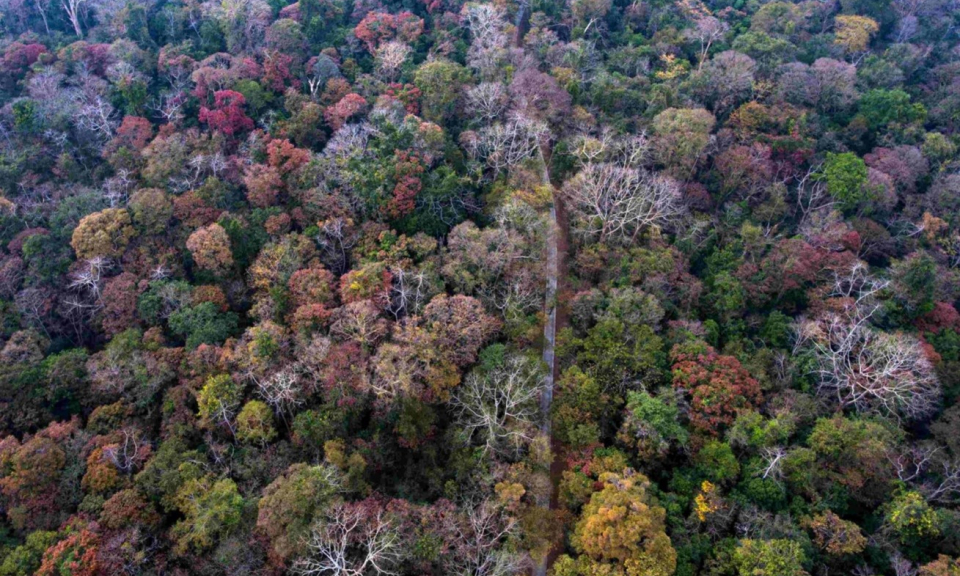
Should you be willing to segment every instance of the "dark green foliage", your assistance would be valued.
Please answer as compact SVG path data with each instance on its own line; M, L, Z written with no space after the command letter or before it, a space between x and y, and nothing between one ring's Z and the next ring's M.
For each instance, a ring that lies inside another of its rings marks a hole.
M698 473L707 479L715 483L732 483L738 476L740 472L740 465L729 444L714 441L710 441L700 449L694 459Z
M219 344L234 333L238 326L238 316L232 312L220 312L214 303L207 302L195 306L179 310L171 314L169 318L169 326L172 331L185 339L187 348L194 348L201 344Z
M885 128L893 124L907 124L912 122L921 121L926 117L926 111L920 103L911 103L910 95L902 90L897 89L893 90L875 89L864 94L859 103L859 113L864 119L869 127L873 129Z
M579 342L581 351L577 355L578 363L590 369L604 388L615 388L624 386L631 382L642 382L647 386L655 386L661 382L666 365L666 355L662 340L648 325L626 325L623 321L610 317L602 320L589 330L587 336Z
M43 284L50 285L56 284L70 266L72 257L71 250L53 235L49 234L37 234L29 237L23 244L23 257L27 267L27 274L25 278L25 284L34 286Z

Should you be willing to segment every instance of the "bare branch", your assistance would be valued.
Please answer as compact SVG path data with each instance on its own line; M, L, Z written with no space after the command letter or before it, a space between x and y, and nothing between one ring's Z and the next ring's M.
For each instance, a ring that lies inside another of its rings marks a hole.
M390 576L398 573L393 568L401 558L400 539L396 530L387 519L381 509L369 514L360 504L339 503L331 507L326 514L313 528L307 544L308 556L297 561L293 567L293 572L306 576L320 575L353 576Z
M633 242L641 232L653 226L666 226L685 212L678 184L672 179L634 168L628 168L609 163L588 165L564 186L562 192L567 199L579 233L602 242L617 239L626 242Z
M507 359L503 365L493 370L488 374L470 373L453 398L453 404L458 412L460 423L471 435L477 432L484 441L484 452L501 452L509 450L518 453L526 443L534 437L536 430L536 420L539 414L538 402L543 383L543 372L539 362L524 356L514 356Z

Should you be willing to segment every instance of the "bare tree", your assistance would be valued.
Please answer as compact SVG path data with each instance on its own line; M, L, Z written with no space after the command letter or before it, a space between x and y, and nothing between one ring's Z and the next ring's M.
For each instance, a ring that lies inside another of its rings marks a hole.
M507 122L494 124L483 128L476 133L476 139L468 143L468 147L476 158L484 160L496 175L540 154L541 144L551 135L548 126L543 122L531 119L519 114L512 114Z
M392 269L393 281L391 288L391 300L388 310L396 319L409 315L419 315L428 298L435 293L431 280L423 270L418 269L408 270L399 265Z
M492 81L481 83L468 89L467 96L468 108L479 123L486 124L500 118L506 110L509 104L509 98L507 87L499 81Z
M563 187L562 193L567 200L577 228L580 233L603 242L615 239L626 242L633 242L641 232L652 226L666 226L684 213L679 186L673 179L634 168L629 168L610 163L588 165Z
M85 260L79 269L71 274L70 288L85 292L93 298L97 304L102 306L102 296L101 292L104 272L108 271L112 267L112 263L109 258L99 256Z
M118 123L116 116L116 110L110 102L108 95L110 87L106 81L94 74L85 66L80 66L77 73L78 89L71 92L77 108L75 120L77 127L91 133L102 140L106 140L112 137Z
M324 262L330 270L337 274L342 274L347 268L349 251L357 241L357 235L352 232L352 221L342 217L333 217L319 223L319 233L316 238L316 242L325 255Z
M597 136L582 134L575 136L571 142L571 154L577 158L582 166L607 162L628 168L640 168L650 157L650 144L649 140L644 132L623 136L615 135L611 129L603 127Z
M116 175L105 180L103 184L103 194L111 208L125 206L131 191L137 185L129 170L122 168L117 170Z
M522 573L529 563L529 558L507 549L505 544L517 534L517 522L500 504L486 498L478 504L467 504L463 513L451 516L450 541L455 543L445 558L446 573L461 576L508 576Z
M764 448L760 454L764 464L763 469L760 475L763 479L769 479L779 481L782 477L782 461L787 453L785 449L777 445L776 447Z
M921 493L928 502L942 504L955 504L960 501L960 461L948 457L940 447L930 445L910 446L889 456L900 481L913 486Z
M373 346L383 338L387 332L386 320L380 317L380 311L371 300L362 300L356 302L352 302L336 310L332 318L330 334L344 341L354 341L364 346Z
M712 45L723 37L729 29L729 25L713 16L709 15L702 15L695 20L695 24L693 28L687 29L686 33L687 37L699 43L698 64L698 71L701 70L703 65L706 60Z
M498 310L509 320L520 320L528 315L542 308L544 300L543 286L542 281L543 277L538 266L520 267L507 278L492 285L480 287L479 293L483 300Z
M581 166L586 166L592 164L600 163L608 160L608 155L613 143L615 136L612 130L604 126L596 137L585 133L581 133L572 137L570 144L570 153L580 162Z
M78 342L82 341L84 332L87 328L88 324L105 305L102 296L102 285L105 279L104 275L112 266L111 259L100 256L86 260L80 264L79 268L70 274L70 282L68 286L74 292L63 297L59 303L58 310L61 316L66 319L74 333Z
M103 97L96 96L81 105L79 116L77 118L77 125L105 139L111 138L116 123L113 117L115 110L111 104Z
M516 520L505 511L502 506L490 500L484 500L476 505L468 505L466 511L452 519L454 523L451 541L455 543L446 561L447 573L459 576L506 576L521 573L528 563L526 557L506 549L504 544L515 536L517 527Z
M383 81L389 82L395 79L399 73L402 66L412 51L411 47L405 43L397 41L391 41L383 44L377 49L376 58L376 65L378 74Z
M471 436L478 434L484 443L484 452L518 452L535 436L538 413L538 402L543 383L543 368L538 361L524 356L512 356L501 365L485 375L474 370L457 390L453 398L453 403L458 413L460 423Z
M810 214L819 210L829 209L834 204L823 181L815 177L821 170L822 164L810 168L805 174L798 178L796 190L796 209L802 225Z
M48 0L33 0L35 6L43 21L47 35L50 35L51 33L48 22L47 15L47 4Z
M74 28L76 34L79 38L83 39L83 33L80 22L81 11L87 2L87 0L61 0L61 5Z
M913 564L901 554L900 550L895 550L890 557L890 564L895 576L917 576L917 571Z
M303 404L302 391L303 385L301 381L299 363L293 363L266 378L257 378L254 374L253 378L258 393L274 410L280 417L285 419L288 413L292 415L295 408Z
M936 18L938 14L946 13L940 11L949 9L945 2L933 0L894 0L891 5L899 20L894 38L897 43L909 41L919 28L919 20L924 17Z
M103 452L105 458L116 466L123 473L128 474L132 472L143 463L150 453L150 444L143 438L137 429L125 428L120 432L121 438L119 442L104 447Z
M165 122L175 124L184 118L183 107L186 103L188 99L185 91L176 89L162 93L154 99L148 104L148 108L154 112L156 116Z
M41 329L49 339L50 334L47 328L45 320L52 307L51 299L46 291L40 288L25 288L16 294L15 299L15 305L18 312L32 325Z
M801 319L798 324L797 349L810 349L816 360L815 374L818 378L817 391L821 398L864 413L877 413L913 421L927 416L936 408L940 393L939 383L931 363L916 338L905 334L881 332L872 327L869 322L881 305L876 302L875 294L887 286L887 282L874 279L867 272L866 265L858 262L845 271L836 273L830 295L846 303L842 312L828 312L814 320Z
M506 58L509 38L506 32L506 23L502 9L491 3L466 3L461 11L461 20L471 33L471 43L467 56L468 65L478 70L482 79L492 79L497 77L498 66Z
M398 532L387 519L381 510L370 513L360 504L339 503L329 508L325 516L315 524L307 542L308 556L297 561L292 568L294 572L305 576L322 575L348 576L389 575L397 574L393 568L401 558L400 539Z
M318 97L325 87L328 80L340 76L340 70L336 63L328 56L324 54L320 54L309 61L306 67L306 79L308 88L312 97Z
M166 279L170 277L170 271L161 263L156 266L150 271L149 276L151 281L161 281Z

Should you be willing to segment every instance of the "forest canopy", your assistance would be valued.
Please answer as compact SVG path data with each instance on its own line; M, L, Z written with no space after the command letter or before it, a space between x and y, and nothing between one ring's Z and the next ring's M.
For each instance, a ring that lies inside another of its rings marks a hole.
M0 576L214 575L455 576L957 576L960 562L960 0L0 0Z

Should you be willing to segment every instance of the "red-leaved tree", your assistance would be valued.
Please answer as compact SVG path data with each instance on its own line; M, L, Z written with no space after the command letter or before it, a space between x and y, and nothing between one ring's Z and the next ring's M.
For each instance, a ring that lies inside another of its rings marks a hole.
M691 408L689 416L692 426L703 432L716 436L723 427L732 424L739 412L757 407L762 399L759 383L746 371L735 357L718 354L712 347L705 345L699 350L691 350L689 346L676 345L671 354L673 361L673 386L689 396Z
M363 111L367 105L366 100L360 95L353 93L348 93L335 104L327 108L324 112L324 116L329 125L334 131L339 129L347 120Z
M395 173L396 183L394 187L393 194L387 208L389 215L394 218L400 218L412 212L415 207L415 200L423 185L421 178L426 168L420 157L415 153L410 153L406 151L398 150L395 153Z
M214 103L213 108L201 107L199 117L200 121L208 124L211 128L220 132L227 136L232 136L236 133L253 129L254 123L244 112L243 107L246 103L244 96L238 92L227 90L219 90L214 93Z
M354 31L355 36L364 43L370 53L375 54L379 45L384 42L395 39L407 43L414 43L424 31L424 21L410 12L405 11L395 15L382 12L369 12L356 27Z

